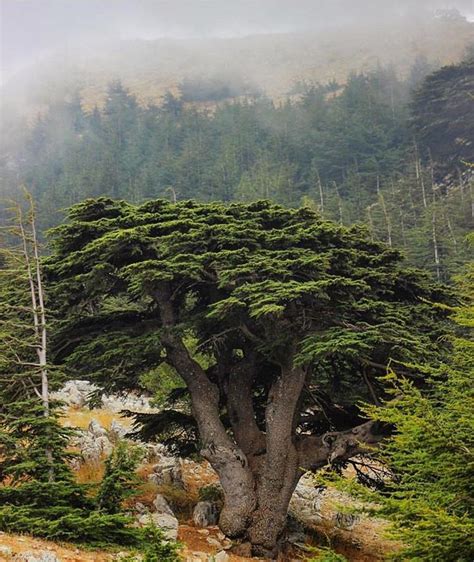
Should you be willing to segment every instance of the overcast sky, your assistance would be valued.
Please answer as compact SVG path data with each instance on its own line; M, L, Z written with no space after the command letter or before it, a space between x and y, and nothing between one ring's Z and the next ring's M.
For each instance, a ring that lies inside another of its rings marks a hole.
M457 7L465 14L474 14L474 0L253 0L0 0L1 12L1 60L3 72L8 73L50 51L95 40L115 38L135 38L150 39L162 37L224 37L273 32L284 32L312 28L328 27L365 18L389 17L409 10L424 9L434 10L440 7Z

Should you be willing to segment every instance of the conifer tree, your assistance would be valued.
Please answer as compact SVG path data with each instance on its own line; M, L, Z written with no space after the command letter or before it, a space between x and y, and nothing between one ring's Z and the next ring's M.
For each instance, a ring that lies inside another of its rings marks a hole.
M47 361L48 331L45 294L39 256L39 250L35 228L35 213L32 198L27 196L28 210L24 213L20 205L13 204L14 222L4 233L5 247L0 254L0 530L21 533L25 532L48 538L100 544L137 544L140 538L135 530L128 527L130 520L121 513L109 515L100 512L96 501L87 487L76 484L69 463L72 455L66 450L73 430L61 427L59 404L50 399L50 392L61 380L60 371Z
M458 288L462 301L454 310L458 330L450 337L452 352L440 364L427 361L413 366L429 383L420 389L401 373L402 365L394 365L385 379L389 386L389 399L379 406L367 408L372 418L394 426L393 436L384 444L378 456L387 471L382 493L354 488L376 508L371 512L388 519L392 523L390 535L399 541L401 547L390 559L402 561L422 560L429 562L448 560L467 562L474 558L474 513L472 501L472 482L474 463L474 423L472 414L474 407L474 343L473 339L474 317L474 271L472 264L465 274L457 278ZM339 482L344 488L348 482Z
M378 400L385 393L377 378L391 360L410 362L443 354L444 312L429 303L446 298L442 289L430 283L428 277L401 264L399 252L369 240L365 229L349 229L324 220L308 207L290 210L267 202L240 204L153 201L137 206L105 199L89 200L69 210L69 222L54 230L53 254L47 261L48 277L63 324L55 343L55 357L77 375L89 377L109 391L139 388L142 375L159 376L162 362L172 366L184 382L173 394L191 397L190 413L170 410L149 419L145 434L156 435L169 425L198 429L200 441L193 446L215 467L224 490L224 505L219 524L228 536L249 539L256 554L274 556L284 531L288 503L303 469L317 469L329 462L343 461L364 450L364 443L377 443L384 433L371 422L365 422L356 404L363 398ZM194 341L199 352L208 355L205 363L198 361L188 342Z
M1 282L2 335L1 374L0 394L2 398L0 407L2 444L0 455L0 474L15 481L30 477L50 483L67 472L65 454L68 432L59 426L56 415L51 411L50 398L50 367L47 360L47 334L45 296L40 266L39 249L36 231L35 214L32 199L28 196L28 209L26 215L20 205L13 206L15 215L14 224L3 234L11 240L16 240L16 245L7 246L2 252Z

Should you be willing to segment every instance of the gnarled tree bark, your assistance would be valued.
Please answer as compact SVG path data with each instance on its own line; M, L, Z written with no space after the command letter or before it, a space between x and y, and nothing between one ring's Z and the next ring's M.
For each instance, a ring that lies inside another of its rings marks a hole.
M189 387L193 413L203 445L201 452L218 474L224 494L224 505L218 525L227 536L250 541L254 555L274 558L278 552L285 527L289 502L299 479L306 470L315 470L336 459L345 460L362 452L365 444L376 444L382 437L373 431L374 424L369 422L344 432L329 432L321 436L298 436L296 430L299 421L301 396L309 374L308 368L295 366L291 349L284 364L275 367L278 372L268 393L264 429L258 426L253 403L253 387L256 365L254 356L248 350L236 364L229 363L219 385L210 380L206 371L192 358L181 337L174 330L176 322L172 296L165 285L155 298L159 305L163 326L166 330L162 337L168 360ZM226 405L233 433L227 431L220 417L220 403L223 399Z

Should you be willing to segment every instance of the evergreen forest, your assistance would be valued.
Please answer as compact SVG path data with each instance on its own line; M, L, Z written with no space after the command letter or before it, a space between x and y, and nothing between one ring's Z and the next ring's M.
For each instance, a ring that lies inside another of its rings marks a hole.
M110 83L104 108L85 111L77 94L37 117L22 142L5 152L2 170L5 195L13 193L23 184L36 199L42 231L61 222L65 208L88 197L106 196L136 202L163 197L173 200L229 201L253 201L265 198L293 208L306 204L318 209L326 217L346 225L361 222L368 225L372 238L404 250L410 262L431 271L439 280L449 280L467 258L464 236L472 226L474 208L470 164L474 158L473 150L472 95L474 64L469 50L463 63L435 71L422 56L414 62L410 75L402 80L393 67L380 67L367 73L349 75L345 84L310 85L301 83L294 87L298 93L278 105L263 94L222 101L211 84L198 96L214 103L212 108L186 101L186 95L165 94L162 105L143 107L118 81ZM190 85L183 83L185 94Z

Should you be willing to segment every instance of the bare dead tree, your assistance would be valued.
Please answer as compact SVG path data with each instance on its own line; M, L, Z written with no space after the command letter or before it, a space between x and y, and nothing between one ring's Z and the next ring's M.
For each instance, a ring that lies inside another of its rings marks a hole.
M324 199L323 188L319 172L319 170L316 170L317 179L319 191L320 199L320 210L322 214L324 211Z
M425 208L427 208L427 202L426 189L424 181L423 172L421 162L421 160L419 156L417 143L415 141L414 145L415 149L415 169L417 182L421 189L423 206Z
M39 244L37 234L34 203L30 193L25 193L29 208L26 217L20 204L14 203L17 226L17 233L20 239L23 261L29 285L34 337L33 345L37 356L37 363L29 365L38 369L41 377L41 388L40 392L35 386L34 390L42 402L44 417L50 417L50 409L49 381L47 359L47 326L45 304L45 296L41 272ZM53 455L51 449L46 449L46 457L50 466L49 473L49 480L54 481Z
M439 250L436 231L436 211L433 207L432 218L432 240L434 253L434 257L436 273L437 280L440 281L440 261Z
M339 222L342 226L343 224L343 217L342 202L342 198L341 198L337 183L334 180L334 185L336 193L338 205L339 218Z
M375 238L375 228L372 213L373 208L377 206L377 203L373 203L366 208L369 226L370 234L372 242L374 242Z
M387 242L391 248L392 246L392 228L390 218L387 209L384 196L380 189L380 178L381 177L377 176L377 192L379 201L384 215L387 231Z

